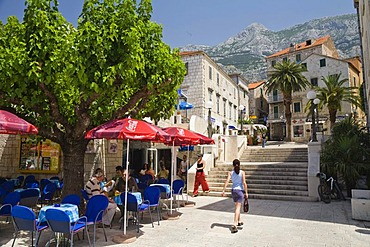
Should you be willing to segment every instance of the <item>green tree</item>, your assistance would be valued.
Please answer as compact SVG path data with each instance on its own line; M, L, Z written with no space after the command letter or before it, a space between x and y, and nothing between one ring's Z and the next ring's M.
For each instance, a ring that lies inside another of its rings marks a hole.
M8 109L39 127L39 135L60 144L63 152L64 192L69 193L78 193L83 186L84 176L84 155L88 141L84 139L85 132L106 121L128 115L137 118L149 116L155 120L168 117L172 114L177 96L176 90L184 79L185 67L176 50L171 50L169 46L162 42L162 27L151 21L152 6L150 0L143 0L138 3L134 0L85 0L77 27L68 23L58 10L58 0L26 0L26 8L22 24L14 17L9 17L6 24L0 24L0 107Z
M332 134L328 140L324 143L322 152L321 153L321 169L326 173L336 178L340 176L346 184L348 197L351 195L351 189L356 188L356 183L361 175L367 175L369 181L370 167L369 165L370 153L369 134L359 127L356 121L350 116L345 119L334 126L333 129Z
M269 73L268 78L266 85L267 89L267 93L271 93L272 91L277 90L281 91L283 95L287 133L287 141L291 140L292 133L291 126L291 119L292 115L291 111L292 97L292 93L295 92L301 91L307 88L310 84L307 80L302 74L302 72L306 71L306 68L300 64L287 60L280 63L276 63L273 70Z
M358 88L354 87L345 87L344 85L348 82L348 78L340 79L342 73L330 75L326 77L322 77L322 81L325 83L325 87L314 87L317 92L317 97L320 101L319 108L324 106L328 107L330 124L330 129L332 129L335 123L336 119L337 112L342 110L342 102L348 102L358 107L362 108L360 96L356 93L356 89L358 92ZM310 107L310 101L306 107Z

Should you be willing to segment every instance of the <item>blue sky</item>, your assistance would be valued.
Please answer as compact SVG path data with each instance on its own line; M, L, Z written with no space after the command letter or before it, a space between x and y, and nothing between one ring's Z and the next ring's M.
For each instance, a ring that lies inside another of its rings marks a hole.
M152 20L163 25L163 40L172 47L177 47L189 44L208 45L216 45L224 41L228 38L238 33L252 23L256 22L262 24L271 30L276 31L309 21L310 20L329 16L356 13L353 4L353 0L260 0L256 1L248 0L152 0L153 4L153 11ZM23 19L24 0L0 0L0 20L4 23L9 15L16 15L19 19ZM83 0L59 0L60 6L59 8L67 20L75 24L82 8Z

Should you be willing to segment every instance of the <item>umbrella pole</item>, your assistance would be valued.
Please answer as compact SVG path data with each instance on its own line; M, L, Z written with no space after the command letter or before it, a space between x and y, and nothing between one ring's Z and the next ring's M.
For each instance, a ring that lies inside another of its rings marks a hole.
M129 173L128 175L129 159L129 139L127 139L126 162L126 173L125 190L125 195L124 212L124 235L126 235L127 220L127 199L128 185L128 181Z
M171 172L172 176L171 174L171 179L170 196L171 199L170 204L170 213L172 216L173 200L173 195L172 191L173 187L174 173L174 152L175 154L174 149L174 142L173 140L172 153L172 159Z
M189 189L188 186L188 172L189 168L190 156L190 145L188 145L188 154L186 162L187 166L186 171L187 176L186 174L186 187L187 199L187 203L188 201L188 194L189 196L188 189Z

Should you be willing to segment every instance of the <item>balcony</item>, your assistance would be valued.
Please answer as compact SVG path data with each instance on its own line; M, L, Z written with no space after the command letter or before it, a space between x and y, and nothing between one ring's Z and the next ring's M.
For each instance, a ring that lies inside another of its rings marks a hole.
M283 102L283 95L279 94L277 95L269 95L267 100L268 102L266 103L276 103Z
M285 113L283 112L273 112L275 113L271 113L268 115L268 119L271 120L281 120L283 118L284 120L285 116Z

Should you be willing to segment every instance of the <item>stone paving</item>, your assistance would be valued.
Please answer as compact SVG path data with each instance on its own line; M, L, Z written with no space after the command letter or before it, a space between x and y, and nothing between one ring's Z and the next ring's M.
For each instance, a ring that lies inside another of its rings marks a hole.
M118 218L119 212L114 220L113 229L107 229L108 242L105 242L101 227L98 231L98 238L95 246L148 246L152 247L169 246L173 247L192 246L326 246L370 246L370 223L351 219L351 205L350 200L342 201L335 201L329 204L321 202L301 202L277 201L250 199L250 213L242 213L243 228L239 228L238 232L233 235L230 231L230 227L233 220L233 203L231 198L221 197L200 196L195 198L188 198L197 204L193 207L180 207L181 217L177 220L162 220L159 226L156 221L152 229L149 217L145 214L140 229L140 233L136 235L136 226L129 224L128 233L137 236L136 241L128 244L116 244L112 240L118 236L122 236L123 231L119 229ZM0 246L11 246L12 241L13 225L0 221ZM15 246L30 246L30 234L24 233L17 241ZM39 246L44 246L51 234L48 229L42 236ZM88 246L86 236L84 240L75 239L74 246ZM92 230L89 235L92 236Z

